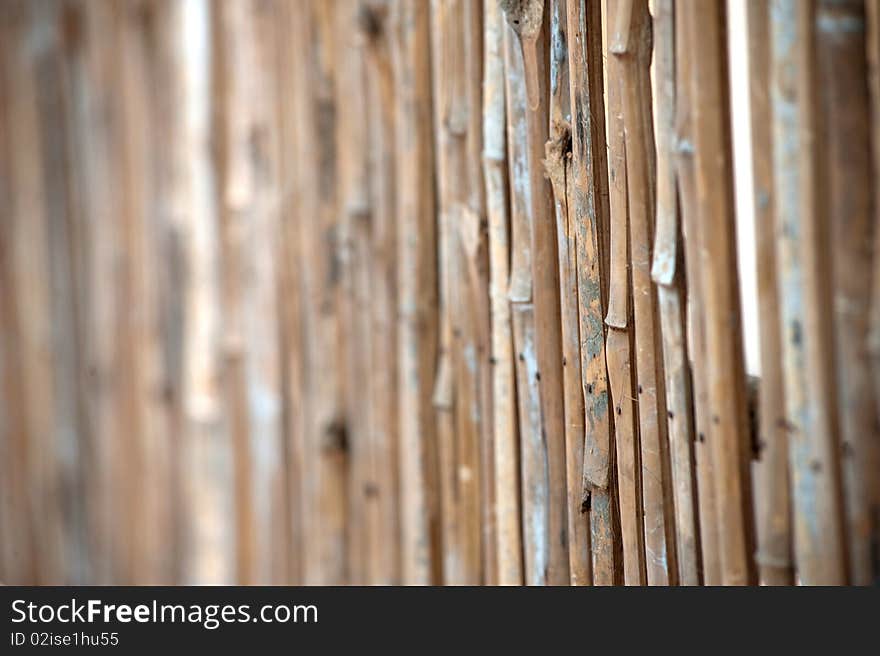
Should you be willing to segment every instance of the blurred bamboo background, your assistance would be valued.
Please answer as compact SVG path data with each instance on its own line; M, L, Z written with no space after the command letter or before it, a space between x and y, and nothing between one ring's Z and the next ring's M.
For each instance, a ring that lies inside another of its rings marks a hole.
M571 585L870 584L880 573L880 0L115 0L0 0L0 582L18 584L440 584Z

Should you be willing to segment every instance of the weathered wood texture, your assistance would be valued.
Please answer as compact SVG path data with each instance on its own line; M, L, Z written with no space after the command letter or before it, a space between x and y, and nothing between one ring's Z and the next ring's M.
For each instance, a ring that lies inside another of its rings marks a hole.
M0 583L189 583L551 585L867 584L877 579L880 514L880 184L880 6L876 0L746 0L747 54L730 46L726 2L657 0L8 0L0 6ZM741 317L739 279L755 252L759 322ZM748 57L748 93L731 94L730 68ZM760 364L745 374L743 335L760 346ZM749 172L755 195L734 211L735 192L747 190ZM750 152L731 144L735 134L750 135Z

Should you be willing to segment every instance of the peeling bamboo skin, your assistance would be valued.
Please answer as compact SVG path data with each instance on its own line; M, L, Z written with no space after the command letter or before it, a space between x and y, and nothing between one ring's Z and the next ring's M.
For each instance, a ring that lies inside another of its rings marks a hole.
M508 151L508 170L511 200L511 279L509 293L513 334L519 428L520 487L522 492L521 526L523 555L523 582L527 585L545 585L548 553L545 530L548 487L544 462L539 384L534 374L537 370L534 339L534 308L532 302L531 236L533 216L527 122L527 101L522 52L516 35L505 19L504 34Z
M572 585L586 585L592 583L589 514L584 510L583 466L584 456L585 412L581 373L576 240L577 236L573 203L572 142L569 81L569 69L567 57L567 19L565 2L552 2L549 9L551 13L550 68L550 139L546 142L544 166L553 190L559 264L563 386L564 397L567 501L570 580Z
M529 178L533 216L531 236L534 314L537 364L536 376L541 379L541 430L545 451L548 492L545 525L548 558L545 575L547 585L563 585L569 581L566 489L565 482L565 447L561 333L558 319L560 308L557 244L552 223L552 196L549 183L543 175L542 163L548 132L548 111L549 91L548 58L550 15L542 2L531 3L533 25L519 24L519 41L522 49L526 82ZM512 16L507 8L509 23Z
M829 218L834 249L832 266L835 348L840 427L840 455L849 549L849 579L852 584L865 585L872 583L870 484L871 444L876 438L872 383L869 370L862 363L868 349L870 293L871 249L875 229L871 214L871 152L870 113L865 52L865 5L860 2L835 3L819 1L816 10L817 56L820 62L819 110L825 118L824 133L828 187Z
M521 483L524 502L522 524L524 556L524 584L533 586L546 585L549 553L545 532L547 498L549 494L547 481L542 472L544 461L541 425L540 384L537 375L537 366L533 307L529 304L513 304L512 309L512 321L516 351L516 375L518 395L521 454Z
M620 567L615 554L616 537L611 434L613 430L605 358L605 336L604 313L607 302L608 247L609 227L607 165L605 150L604 94L601 65L602 55L602 21L600 4L576 0L568 4L568 51L572 115L572 206L576 235L576 259L581 372L586 418L583 470L585 502L589 502L593 580L595 585L613 585Z
M752 148L755 189L754 206L757 253L759 308L761 319L761 357L759 450L760 460L756 465L761 494L756 498L758 549L756 556L761 585L789 585L793 583L791 516L786 434L784 428L784 394L775 244L775 217L773 199L773 167L772 122L770 99L770 45L769 4L763 0L752 0L747 4L750 53L750 99L752 118Z

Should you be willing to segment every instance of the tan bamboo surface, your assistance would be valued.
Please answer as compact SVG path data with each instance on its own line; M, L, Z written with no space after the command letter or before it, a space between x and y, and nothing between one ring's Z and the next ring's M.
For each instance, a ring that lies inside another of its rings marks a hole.
M235 0L7 0L0 4L0 583L22 584L590 585L871 584L880 578L880 402L880 4L875 0ZM740 312L740 280L757 276L757 322ZM728 11L744 11L747 53L730 47ZM747 94L732 93L731 62L748 66ZM759 346L760 362L745 364L745 338ZM754 195L735 207L734 194L750 188Z
M701 228L696 183L692 105L693 50L689 14L681 6L675 14L676 36L676 138L678 189L684 234L687 293L688 340L693 390L695 437L695 462L697 473L697 498L700 534L700 544L703 584L718 586L721 582L720 558L718 542L718 512L714 482L714 461L709 441L712 433L710 418L706 336L703 293L701 275L702 268L699 244Z
M769 4L763 0L753 0L747 3L750 53L750 107L752 119L752 150L754 178L754 209L756 236L758 243L757 255L759 307L761 315L761 340L760 423L758 437L759 461L756 465L756 485L760 485L760 492L755 501L757 517L757 561L761 583L767 585L784 585L792 583L792 545L787 443L783 410L785 406L775 248L774 240L776 227L774 208L770 57Z

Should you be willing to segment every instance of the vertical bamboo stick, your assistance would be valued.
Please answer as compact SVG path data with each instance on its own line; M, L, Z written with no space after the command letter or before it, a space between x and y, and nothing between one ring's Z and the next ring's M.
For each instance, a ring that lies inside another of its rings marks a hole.
M345 393L349 446L347 553L349 583L366 584L369 570L375 569L379 553L372 551L371 535L378 532L376 497L366 492L373 484L371 473L372 435L371 325L368 307L371 295L370 250L372 211L369 186L370 182L363 37L359 32L359 3L355 0L337 3L334 29L336 33L335 103L338 108L335 144L339 171L340 233L339 238L343 293L340 298L340 319L346 333L344 359L345 379L350 386Z
M584 503L589 506L590 518L593 584L610 585L615 583L620 564L616 556L616 511L612 470L613 452L611 437L613 430L613 413L609 413L608 381L606 372L604 311L608 304L609 221L607 167L605 132L601 3L576 0L568 4L568 51L572 116L572 159L573 209L575 214L578 306L582 387L586 412L586 429L583 459Z
M220 244L216 171L211 150L213 98L219 97L212 82L213 57L212 24L218 17L206 0L171 4L169 20L177 24L170 38L174 61L180 62L178 100L172 110L174 137L168 140L179 150L180 168L171 184L169 204L173 213L180 212L178 229L185 269L183 296L181 390L184 418L181 463L177 468L186 475L180 485L183 509L178 518L183 546L181 569L184 581L194 583L228 583L232 581L234 538L228 519L232 514L234 499L226 481L231 477L232 457L228 431L225 427L220 386L221 356L219 303L221 299L219 268Z
M483 133L484 54L484 0L465 0L465 25L468 126L466 141L468 157L468 178L469 186L462 242L468 257L468 270L478 366L480 420L479 479L482 581L488 585L498 585L497 538L494 453L493 370L492 355L489 244L486 190L483 175L483 157L485 137Z
M527 119L531 205L533 210L531 247L534 294L536 353L541 381L542 432L546 446L546 469L548 482L547 513L545 521L548 554L546 583L560 586L569 580L565 471L565 450L561 337L558 319L560 309L557 246L550 217L552 211L549 184L544 177L541 165L548 133L549 80L546 72L549 25L549 11L545 11L543 0L519 3L504 1L502 6L518 38L522 50L527 103Z
M826 157L821 162L827 167L822 175L828 185L828 193L832 273L836 365L840 426L840 450L849 552L849 579L852 584L865 585L872 583L870 486L871 468L871 442L876 440L872 384L869 368L864 365L864 353L868 351L871 251L874 227L871 215L871 138L865 31L865 4L855 0L840 3L819 0L816 13L816 56L819 62L819 110L825 118L824 136Z
M444 566L444 584L474 584L478 566L475 535L480 529L473 523L476 519L472 482L475 449L477 442L478 421L474 412L476 360L472 360L473 369L468 369L465 352L470 344L470 327L465 280L467 266L459 239L467 187L461 172L467 167L466 141L467 111L462 0L438 0L432 3L432 36L435 98L438 109L435 115L437 176L439 203L439 242L441 355L434 392L434 402L437 412L442 501L441 505Z
M605 347L609 389L614 410L614 422L624 579L625 585L644 585L646 581L645 547L644 543L638 409L635 391L632 360L634 332L631 328L632 318L629 231L629 212L627 190L627 166L621 78L622 65L618 57L606 55L607 77L611 82L607 98L609 123L608 158L610 228L610 258L608 307L604 322L609 327ZM608 2L605 23L606 51L613 35L612 30L618 19L619 3Z
M516 42L517 38L510 25L505 25L503 34L506 78L508 165L511 194L511 274L509 291L516 362L517 400L519 414L520 460L522 507L523 580L528 585L544 584L548 551L546 547L544 531L548 482L543 469L539 382L530 376L528 367L534 364L534 309L532 299L532 273L531 226L533 221L526 122L527 105L522 53Z
M677 569L667 426L662 419L666 413L662 357L658 357L660 348L656 293L652 285L650 273L655 210L654 141L651 114L649 69L651 53L650 18L646 1L622 0L617 7L617 21L609 48L613 55L621 61L622 81L622 98L625 128L629 209L630 251L631 255L639 414L647 580L650 585L674 584L677 578Z
M510 285L510 232L507 195L507 159L505 153L505 73L503 46L504 21L499 4L493 0L484 0L484 17L483 162L483 173L486 189L486 204L489 227L490 293L492 337L492 419L494 450L495 518L496 524L498 581L499 585L520 585L522 581L522 542L520 522L518 459L518 442L514 377L513 340L508 292Z
M0 372L2 376L4 408L0 430L2 434L3 466L4 540L3 550L4 560L3 581L7 584L26 584L38 581L37 549L34 543L38 538L30 509L28 432L21 380L26 363L21 346L15 264L16 190L14 169L11 165L15 110L13 97L17 92L16 77L10 66L18 60L15 47L19 43L17 33L21 28L20 3L5 3L0 8L0 114L0 231L0 328L2 335L0 342Z
M265 582L271 579L272 512L274 492L278 490L279 462L281 454L281 399L278 344L277 267L276 235L279 231L278 162L274 90L268 68L274 57L273 13L268 8L242 2L224 9L223 16L227 44L225 64L227 68L226 165L223 193L227 254L231 259L230 283L238 296L231 313L239 312L237 334L233 334L232 369L241 411L236 421L237 477L240 487L239 574L243 582Z
M775 219L773 199L773 168L772 119L770 101L770 45L769 4L764 0L750 0L747 6L747 23L748 27L752 155L755 229L758 248L758 266L761 358L759 447L760 461L757 466L761 493L755 500L757 508L758 550L756 555L761 583L767 585L790 585L793 581L791 527L786 435L784 429L784 386L782 366L778 292L776 276L775 233Z
M871 115L873 155L872 170L875 176L880 172L880 113L880 1L870 0L866 4L868 35L867 41L869 72L869 83L871 98ZM874 254L869 345L875 398L880 400L880 254L880 192L880 185L875 184L873 197L874 235ZM874 544L880 544L880 472L880 439L875 428L869 456L869 471L873 472L869 485L872 522L871 528ZM880 575L880 565L875 564L880 560L875 551L875 562L874 573L875 581ZM875 402L875 407L880 408L880 404Z
M696 184L693 125L692 90L693 53L689 9L681 4L675 14L676 30L676 143L678 187L685 240L684 247L688 288L687 308L689 340L693 385L693 396L696 440L694 445L698 498L702 579L706 585L718 585L722 582L718 541L718 515L715 490L709 400L708 368L700 251L700 221Z
M276 69L277 76L280 156L279 165L281 204L280 232L281 248L279 271L281 370L283 409L282 451L284 456L286 502L281 520L287 552L285 583L302 585L306 575L305 551L307 539L305 521L307 499L305 449L306 426L303 382L304 348L304 286L297 269L299 245L297 181L299 177L298 144L298 109L295 97L303 82L300 78L302 67L295 65L297 54L291 39L279 39ZM279 3L276 8L276 18L281 29L296 35L295 10L289 3Z
M374 543L371 548L380 555L371 574L371 582L379 584L399 584L400 578L398 430L396 324L393 320L396 312L395 216L394 209L395 178L394 145L394 123L395 119L390 34L390 7L386 0L364 3L360 13L361 28L366 40L368 109L370 118L371 194L373 209L372 238L372 253L375 260L371 271L372 301L370 308L373 340L371 368L374 376L373 397L374 410L371 415L374 458L372 485L377 499L377 534L372 536Z
M25 451L26 521L32 522L34 558L33 584L58 583L64 574L63 531L60 502L58 450L65 444L59 440L59 430L65 429L54 411L56 401L53 381L57 371L53 357L53 322L64 320L53 313L50 283L52 260L51 244L53 209L46 196L53 189L50 162L46 161L49 135L41 133L41 65L50 54L46 50L51 40L40 37L40 10L47 7L28 3L16 3L7 10L9 44L4 46L4 77L6 81L7 116L10 123L8 150L15 165L10 169L11 209L4 223L9 242L9 266L15 295L14 304L20 363L17 384L21 386L22 424Z
M819 310L815 306L820 302L813 268L818 264L816 223L821 220L813 191L815 162L812 102L814 83L812 76L813 5L786 0L774 0L771 10L773 67L773 97L774 198L777 219L777 257L779 293L782 303L781 311L787 428L793 507L794 544L798 578L805 584L836 584L845 580L841 519L838 514L839 502L832 464L833 437L828 420L828 405L833 389L825 385L825 395L816 396L810 377L822 374L816 353L821 336L811 318Z
M307 584L340 584L346 580L346 545L347 506L348 438L343 412L340 351L342 347L338 312L340 308L340 274L338 221L335 179L336 171L334 79L333 6L325 3L302 3L292 15L297 36L293 41L310 46L298 49L294 62L299 67L297 80L302 83L296 94L299 116L297 133L299 178L297 218L299 253L298 274L302 277L304 289L305 338L303 371L305 438L305 459L312 464L305 476L307 502L305 571Z
M685 308L682 300L685 292L683 245L677 193L675 155L676 72L675 63L675 3L671 0L658 0L655 6L654 33L654 59L656 82L657 160L657 216L652 277L657 284L663 343L664 368L668 407L667 411L673 486L679 584L684 585L700 585L699 527L697 522L696 485L694 467L694 431L693 396L685 332Z
M173 425L177 406L176 382L179 378L176 360L164 355L164 344L171 344L173 332L163 331L160 322L165 309L161 301L173 303L173 299L163 295L163 275L181 267L173 247L164 251L170 260L167 267L157 267L161 246L174 240L166 235L173 228L161 199L167 198L157 171L166 170L165 153L154 148L163 128L161 121L164 97L168 87L161 62L162 48L161 34L154 31L162 18L158 4L144 0L119 7L119 87L124 135L119 154L125 207L122 217L122 247L126 255L122 278L128 307L122 318L121 365L128 373L123 384L123 425L129 432L132 442L126 455L132 503L139 504L142 511L131 523L132 559L130 577L137 583L168 582L171 537L173 532L170 467ZM155 80L158 88L149 88Z
M727 88L725 10L724 6L699 3L689 8L691 47L699 56L693 60L692 112L695 152L696 185L700 219L700 249L703 278L702 294L705 305L708 376L712 429L711 444L719 522L719 547L722 584L748 584L754 580L751 539L752 517L748 463L750 451L746 419L745 377L739 321L739 302L732 194L732 175L729 124L726 120L728 103Z
M428 584L438 579L440 559L437 552L436 509L436 445L431 408L431 386L434 380L437 349L436 316L436 247L434 221L433 151L428 6L417 0L405 0L395 7L395 88L397 100L396 169L398 173L397 222L399 378L400 390L400 434L403 582L409 584Z
M546 156L544 165L553 190L559 265L565 445L566 451L566 475L570 581L572 585L586 585L592 583L589 515L583 510L583 461L585 412L581 376L575 217L574 210L570 205L571 155L571 119L568 64L567 59L567 19L565 1L554 0L549 7L551 27L550 42L550 138L545 146Z

